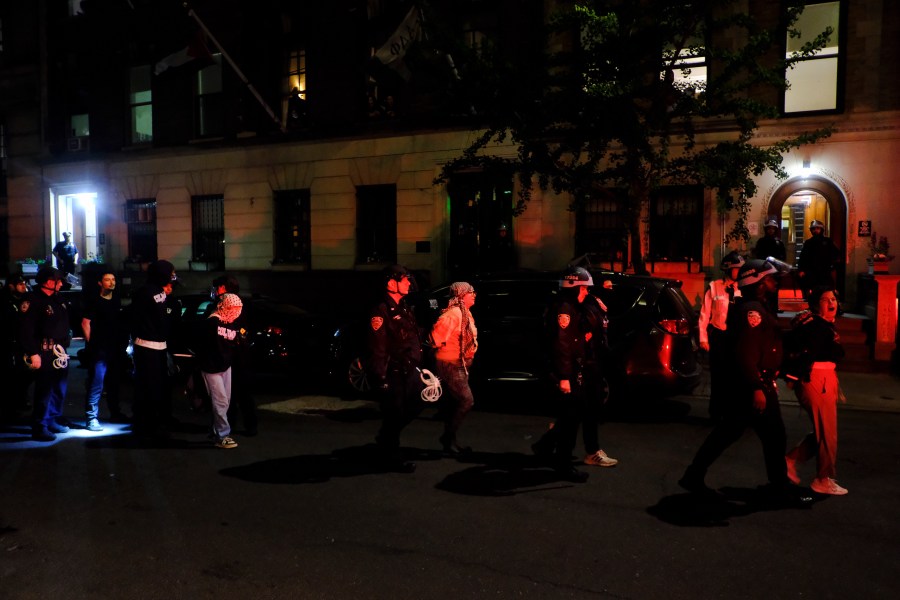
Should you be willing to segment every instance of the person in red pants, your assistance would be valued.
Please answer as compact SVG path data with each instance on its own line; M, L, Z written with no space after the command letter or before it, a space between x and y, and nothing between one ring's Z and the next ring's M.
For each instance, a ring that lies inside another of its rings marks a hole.
M796 469L800 464L815 456L817 465L817 475L809 487L817 493L829 495L845 495L849 491L835 481L838 438L837 433L837 404L841 396L838 378L836 372L836 363L845 356L834 325L838 310L838 299L833 286L819 286L811 290L809 297L810 310L795 317L792 331L785 339L785 347L791 361L788 370L788 381L793 383L793 388L799 401L812 420L814 431L805 436L786 456L788 478L796 484L801 481Z

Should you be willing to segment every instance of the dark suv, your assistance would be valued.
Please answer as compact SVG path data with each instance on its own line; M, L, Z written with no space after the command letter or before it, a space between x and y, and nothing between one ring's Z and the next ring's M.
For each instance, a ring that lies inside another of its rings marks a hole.
M592 274L595 284L594 291L609 308L609 361L610 382L616 398L631 397L632 392L645 391L664 396L684 393L694 388L700 380L701 367L697 359L697 323L696 314L681 289L681 281L594 270ZM548 363L544 338L544 312L558 290L558 274L528 271L502 275L485 276L471 280L477 292L477 301L472 310L479 332L479 349L471 370L471 380L474 387L490 383L549 381ZM365 322L360 321L340 327L331 339L332 373L358 392L368 391L368 382L365 376ZM422 293L411 294L410 298L425 336L447 303L449 287L445 286ZM604 288L601 283L608 280L611 287Z

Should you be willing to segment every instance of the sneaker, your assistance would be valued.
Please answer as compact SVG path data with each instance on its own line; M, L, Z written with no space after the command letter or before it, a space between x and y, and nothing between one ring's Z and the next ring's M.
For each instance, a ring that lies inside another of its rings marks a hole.
M594 453L587 456L583 459L584 464L593 466L608 467L613 467L618 463L618 459L611 458L601 449Z
M66 433L69 431L69 427L65 425L57 423L52 423L45 428L51 433L58 434Z
M815 478L811 484L810 487L814 492L825 495L846 495L848 490L839 485L833 478Z
M797 460L786 455L785 459L786 463L786 472L788 480L792 482L795 485L799 485L801 480L797 472Z
M238 445L231 437L225 436L217 441L215 444L216 447L226 449L236 448Z
M32 439L36 441L48 442L56 440L56 436L46 427L41 427L33 430L32 435Z
M96 432L102 431L103 429L99 422L96 418L87 419L85 428L89 431Z

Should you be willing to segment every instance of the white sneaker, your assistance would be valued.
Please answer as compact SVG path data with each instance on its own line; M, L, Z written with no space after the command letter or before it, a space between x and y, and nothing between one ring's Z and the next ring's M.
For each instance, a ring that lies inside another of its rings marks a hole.
M235 448L239 445L230 437L226 436L217 441L215 444L216 447L226 449L230 449Z
M849 491L838 484L833 478L815 478L810 486L812 490L820 494L829 495L846 495Z
M596 451L596 453L588 455L583 459L584 464L593 466L608 467L613 467L618 463L618 459L610 458L603 449Z

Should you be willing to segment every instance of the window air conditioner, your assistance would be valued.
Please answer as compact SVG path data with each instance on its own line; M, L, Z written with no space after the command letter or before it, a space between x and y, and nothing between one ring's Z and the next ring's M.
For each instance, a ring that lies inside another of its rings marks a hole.
M71 152L75 152L86 151L88 147L88 137L81 136L77 137L68 138L67 143L67 149Z

